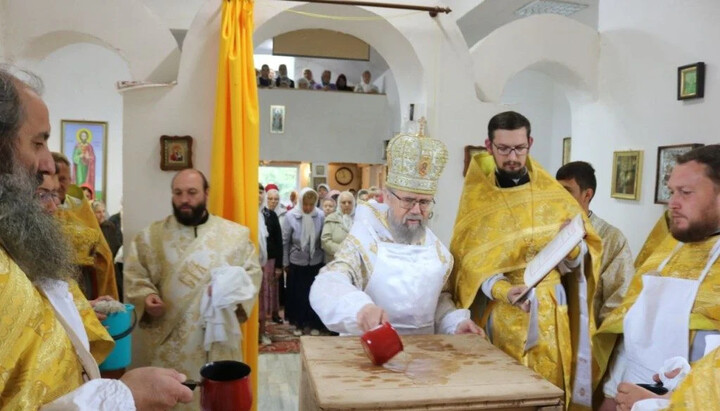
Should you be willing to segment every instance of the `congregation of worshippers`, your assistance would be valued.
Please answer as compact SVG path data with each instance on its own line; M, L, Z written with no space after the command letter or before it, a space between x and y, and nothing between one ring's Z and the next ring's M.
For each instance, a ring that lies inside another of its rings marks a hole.
M335 91L348 91L360 93L376 94L379 93L379 89L372 81L372 75L370 71L366 70L362 72L361 79L355 83L354 87L349 83L346 75L341 73L336 78L334 82L332 80L332 74L331 70L323 70L319 83L314 79L312 70L309 68L302 69L302 76L296 82L289 77L286 64L280 64L277 71L272 70L268 64L263 64L260 70L256 70L257 86L261 88L294 88L312 90Z
M252 214L252 226L222 217L212 195L232 184L215 185L219 168L210 160L210 137L197 137L194 153L182 145L163 162L180 165L170 171L156 167L158 153L127 143L122 163L129 173L124 188L105 183L109 167L92 122L63 132L63 143L56 143L62 108L42 84L54 77L9 65L0 67L0 410L126 410L213 409L200 400L212 379L200 371L214 363L249 361L256 345L262 355L304 355L299 409L409 409L700 410L720 410L720 145L715 137L658 152L657 178L648 178L638 151L622 151L614 160L593 156L597 141L572 140L591 147L572 152L562 142L562 161L546 161L551 143L539 130L550 120L521 104L498 104L495 111L417 104L410 98L384 103L398 83L429 82L418 96L443 98L443 87L432 76L455 78L460 71L417 73L411 65L391 78L364 61L345 73L316 65L257 64L255 77L260 96L260 159L282 145L292 152L308 148L310 161L260 161L257 181L228 180L242 185L244 219ZM458 368L436 367L434 379L423 380L382 367L359 341L389 325L413 355L440 358L442 353L468 343L485 351L452 351ZM385 117L362 117L364 108L375 106L374 114L394 110L392 104L407 106L392 132L368 143L344 139L345 128L314 142L293 142L292 122L341 124L345 127L384 125ZM327 112L314 117L265 108L283 89L279 98L305 98L309 107L324 98L373 100L353 106L359 120ZM164 86L126 92L125 118L144 115L138 106L176 98ZM612 122L618 133L631 122L653 122L652 106L645 115L604 117L592 124L573 120L573 133ZM506 378L545 384L549 399L533 398ZM437 400L455 372L467 380L456 392L459 401ZM316 405L328 398L320 391L332 384L353 389L332 391L335 406L344 393L350 400L338 407ZM497 381L495 396L478 397L475 376ZM467 86L490 101L494 90L466 77ZM321 345L327 358L310 361L302 346ZM336 147L342 162L316 155L323 145ZM473 120L475 127L454 127L449 111ZM463 134L464 140L433 134L440 124ZM365 160L357 145L374 145L375 165ZM250 369L282 380L286 369ZM448 338L436 346L416 343L427 336ZM710 102L675 102L688 112ZM453 46L432 51L439 65ZM210 135L213 127L206 118L200 128ZM595 82L623 81L598 74ZM372 397L397 396L383 405ZM108 191L122 191L122 206ZM185 110L171 119L183 125ZM179 126L170 134L193 134ZM624 36L628 30L620 27L610 35ZM471 361L477 355L500 361ZM609 147L632 145L608 140ZM475 49L490 46L490 36ZM637 197L654 195L657 203ZM522 31L511 39L530 38Z

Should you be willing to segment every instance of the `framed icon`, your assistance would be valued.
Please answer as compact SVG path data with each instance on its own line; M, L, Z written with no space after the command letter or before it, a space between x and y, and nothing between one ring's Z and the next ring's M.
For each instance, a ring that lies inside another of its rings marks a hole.
M167 136L165 135L160 138L161 147L160 151L161 159L161 163L160 168L167 171L180 170L193 167L192 162L192 136Z
M76 120L61 120L61 152L70 160L71 182L80 187L88 187L93 191L95 200L107 201L106 183L107 165L107 122Z
M274 134L280 134L284 133L285 123L285 106L277 105L271 105L270 110L271 127L270 132Z
M562 164L563 166L571 161L571 137L567 137L563 139Z
M316 176L326 176L327 174L327 164L325 163L313 163L313 175Z
M611 190L611 197L622 199L639 200L643 155L643 151L615 151L613 158L613 168Z
M704 61L692 64L678 67L677 90L677 99L682 100L700 98L704 97L705 67Z

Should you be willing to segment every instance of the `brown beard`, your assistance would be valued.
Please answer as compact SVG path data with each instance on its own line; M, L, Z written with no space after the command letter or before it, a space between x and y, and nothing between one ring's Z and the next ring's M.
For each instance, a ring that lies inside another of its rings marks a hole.
M717 232L720 227L720 217L717 212L710 212L701 220L690 223L687 229L681 230L675 228L673 223L671 220L670 228L671 234L675 239L684 243L699 242L704 240Z
M33 283L39 284L46 280L63 280L76 277L77 269L72 263L71 251L58 223L52 215L47 214L35 196L35 192L38 185L38 177L15 163L12 174L0 174L0 243L13 260Z
M181 211L180 207L175 206L172 202L173 213L178 222L183 225L192 227L197 226L203 223L206 219L207 213L207 209L206 202L203 202L194 207L191 206L191 210L190 214L186 214Z

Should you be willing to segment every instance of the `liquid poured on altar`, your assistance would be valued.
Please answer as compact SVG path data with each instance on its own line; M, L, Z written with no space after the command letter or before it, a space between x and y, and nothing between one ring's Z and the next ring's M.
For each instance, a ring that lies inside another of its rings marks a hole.
M403 374L409 378L413 383L420 384L442 384L448 381L447 375L452 371L447 365L447 361L442 361L436 358L426 357L416 354L414 356L404 351L401 351L382 366L386 369L390 371Z

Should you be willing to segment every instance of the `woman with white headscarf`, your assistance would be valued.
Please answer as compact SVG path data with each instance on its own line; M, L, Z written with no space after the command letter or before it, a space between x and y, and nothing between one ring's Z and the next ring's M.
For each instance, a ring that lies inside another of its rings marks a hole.
M321 237L322 247L325 252L325 263L328 263L334 259L335 253L339 250L340 246L348 234L353 223L355 207L355 199L351 192L345 191L338 196L338 206L337 211L327 216L326 217Z
M304 188L300 193L297 205L287 213L282 229L283 235L283 263L287 276L287 285L285 307L285 318L296 327L296 335L301 333L317 335L325 327L309 303L309 293L313 282L323 264L323 255L320 240L324 217L323 212L317 208L318 194L312 188Z

